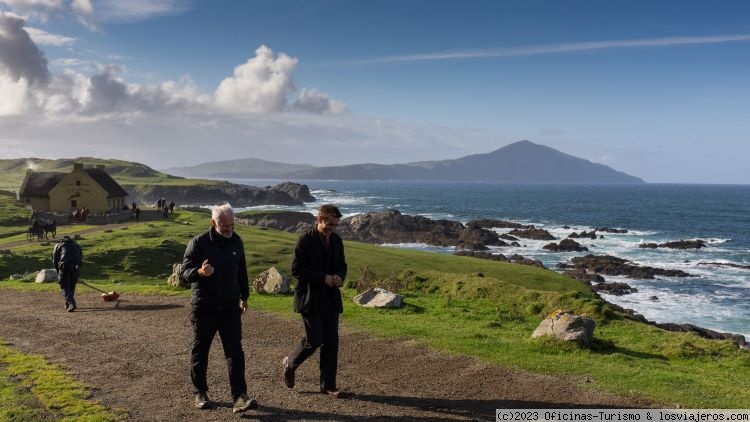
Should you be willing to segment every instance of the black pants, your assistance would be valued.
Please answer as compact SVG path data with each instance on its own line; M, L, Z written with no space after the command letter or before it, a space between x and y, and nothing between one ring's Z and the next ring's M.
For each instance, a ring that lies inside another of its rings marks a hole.
M191 376L194 393L207 392L208 388L206 376L208 364L209 352L213 339L217 331L221 339L228 368L232 399L236 399L240 394L246 394L247 390L245 375L245 368L244 353L242 348L241 313L239 305L220 308L210 307L192 307L191 319L194 335L191 357Z
M76 306L75 296L75 291L80 271L77 266L63 266L58 272L58 280L66 306L70 304L71 305Z
M289 355L289 365L295 370L300 365L320 347L320 388L331 390L336 389L336 380L339 339L338 331L339 315L336 311L322 314L301 314L304 325L305 335Z

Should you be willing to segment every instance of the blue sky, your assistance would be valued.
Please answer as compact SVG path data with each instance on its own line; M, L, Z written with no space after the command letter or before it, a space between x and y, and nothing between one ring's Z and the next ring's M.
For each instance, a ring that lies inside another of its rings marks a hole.
M331 1L0 0L0 157L68 157L86 155L136 160L158 168L245 157L321 165L367 162L391 163L450 158L491 151L524 138L655 182L684 183L750 183L745 161L750 154L750 2L741 1Z

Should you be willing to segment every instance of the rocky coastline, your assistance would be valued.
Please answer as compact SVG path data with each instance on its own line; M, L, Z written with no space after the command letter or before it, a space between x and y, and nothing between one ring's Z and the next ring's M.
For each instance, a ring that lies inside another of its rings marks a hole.
M289 182L282 183L275 186L258 187L241 185L225 182L213 185L174 186L168 185L123 185L124 189L130 193L131 200L138 203L155 204L160 199L165 197L168 202L173 201L180 206L189 206L212 205L228 202L237 207L244 207L268 205L283 205L290 206L301 205L306 202L314 202L315 198L310 194L309 189L306 185Z

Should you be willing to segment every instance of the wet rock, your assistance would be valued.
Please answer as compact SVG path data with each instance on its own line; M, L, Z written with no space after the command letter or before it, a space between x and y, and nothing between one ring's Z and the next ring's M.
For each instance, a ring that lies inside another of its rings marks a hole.
M691 277L692 275L680 270L669 270L646 266L638 266L630 261L615 257L606 255L605 256L587 255L583 257L575 257L570 260L575 269L607 275L620 276L637 279L652 279L656 276L677 277Z
M639 244L639 248L649 248L653 249L658 248L686 249L699 249L707 246L707 243L703 240L698 239L696 240L683 240L661 243L662 244L650 243L643 243Z
M515 236L535 240L553 240L556 238L547 231L543 229L527 229L523 230L517 229L512 230L508 234Z
M574 240L570 239L563 239L558 243L550 243L542 247L547 250L554 252L575 252L588 251L588 248L582 246Z

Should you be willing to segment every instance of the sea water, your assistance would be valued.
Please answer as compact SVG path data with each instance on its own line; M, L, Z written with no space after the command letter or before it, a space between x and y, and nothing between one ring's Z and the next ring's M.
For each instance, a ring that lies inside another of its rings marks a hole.
M696 277L659 277L649 280L604 276L607 281L622 281L638 289L637 293L620 296L602 294L609 301L631 309L656 322L689 323L719 331L743 334L750 340L750 270L718 265L712 263L750 265L750 185L688 185L666 184L602 185L575 185L381 181L337 181L308 180L296 182L307 184L317 201L296 207L265 206L251 209L284 209L315 212L321 203L337 204L345 216L394 208L406 214L465 222L481 218L498 219L533 225L548 231L560 241L571 233L602 227L626 229L628 233L618 234L599 232L604 238L574 240L589 248L589 252L553 253L541 248L550 241L519 240L521 247L492 247L492 252L510 255L515 253L542 261L548 268L555 269L555 265L586 254L609 255L630 260L636 264L668 269L680 269ZM654 243L701 238L709 244L707 248L683 250L662 248L646 249L637 247L642 242ZM388 245L453 254L454 249L417 244ZM280 181L235 179L234 182L257 186L271 185Z

